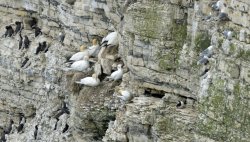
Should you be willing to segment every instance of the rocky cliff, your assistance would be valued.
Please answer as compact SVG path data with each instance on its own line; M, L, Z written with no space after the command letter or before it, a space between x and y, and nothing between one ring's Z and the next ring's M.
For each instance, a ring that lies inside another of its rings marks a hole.
M218 12L212 10L212 3L217 1L203 0L196 1L190 0L51 0L0 0L0 35L4 35L6 26L11 24L14 29L16 20L23 23L22 37L27 36L31 42L28 49L19 49L20 38L18 34L11 37L0 37L0 127L1 141L19 142L34 141L52 141L95 142L99 141L112 142L175 142L184 141L189 142L238 141L250 141L250 100L250 65L250 0L223 0L229 20L225 21L218 19ZM92 38L100 40L111 31L117 31L119 35L119 47L112 51L103 52L103 56L95 60L92 70L86 73L64 70L67 60L77 51L81 45L90 46ZM75 82L86 76L90 76L94 72L98 74L101 81L100 85L96 87L89 87L75 84ZM211 45L214 45L214 54L206 65L197 65L200 53ZM124 71L122 81L109 81L105 78L112 72L118 63L122 63ZM129 102L122 102L117 96L119 88L128 90L135 97ZM46 40L48 51L35 54L37 46ZM30 26L31 21L35 22L40 29L42 33L35 38L34 31ZM227 39L222 35L224 30L231 30L234 34L232 40ZM58 35L61 31L66 34L63 43L59 42ZM6 134L10 127L10 132ZM26 59L27 63L23 64Z

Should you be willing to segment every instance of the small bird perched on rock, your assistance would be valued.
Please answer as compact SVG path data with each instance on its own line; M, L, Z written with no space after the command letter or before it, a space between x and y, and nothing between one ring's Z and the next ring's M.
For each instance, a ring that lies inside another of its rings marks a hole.
M60 119L58 118L65 113L67 114L71 114L70 113L69 109L65 101L63 101L62 106L61 108L57 110L57 114L54 116L56 119Z
M31 28L35 27L37 24L37 19L34 17L32 17L28 22L28 23L30 27Z
M232 40L233 36L233 32L229 30L225 30L223 33L224 37L229 40Z
M11 37L13 35L14 31L11 25L5 27L6 31L4 35L4 37Z
M18 133L22 131L25 123L25 119L24 116L21 116L21 120L18 127L17 128Z
M42 34L41 29L35 25L36 26L34 26L31 28L35 30L35 37L36 37L41 34Z
M117 67L117 71L115 71L109 76L106 78L116 81L122 79L123 73L122 64L118 64Z
M37 48L35 53L36 55L42 51L42 45L39 41L38 45L39 44Z
M65 37L65 33L61 32L60 31L58 38L59 41L63 46L63 42Z
M22 39L21 31L19 34L19 50L22 49L23 37Z
M48 42L44 41L42 44L42 45L44 49L45 50L43 50L45 54L48 50L50 46L51 45L46 43Z
M133 99L133 95L127 90L121 90L123 89L119 90L118 92L120 95L121 96L116 96L122 100L122 101L127 102L131 101Z
M22 22L16 21L15 23L16 25L15 34L19 33L20 31L21 33L22 27Z
M100 83L100 81L97 75L95 74L93 74L92 77L86 77L80 80L81 81L76 81L77 84L82 84L87 86L94 87L98 86Z
M22 62L21 67L22 69L24 67L29 60L29 58L27 57L24 58L26 59Z
M27 35L25 35L23 41L23 45L22 43L23 47L23 49L26 48L24 49L28 49L30 44L30 42Z
M213 3L211 7L212 7L212 10L217 11L219 11L223 6L224 8L224 5L222 1L220 0L215 3Z
M10 121L9 125L5 131L5 134L10 134L12 129L12 124L13 126L14 122L11 118Z
M213 53L213 50L214 46L210 45L212 46L210 46L201 53L199 58L200 58L198 62L197 61L198 66L200 64L205 64L205 65L209 62L208 59L212 57Z
M118 37L118 32L113 32L109 33L106 37L105 36L102 40L101 46L106 46L104 47L108 46L106 47L118 46L119 42Z
M38 129L38 125L35 125L34 138L36 141L37 137Z

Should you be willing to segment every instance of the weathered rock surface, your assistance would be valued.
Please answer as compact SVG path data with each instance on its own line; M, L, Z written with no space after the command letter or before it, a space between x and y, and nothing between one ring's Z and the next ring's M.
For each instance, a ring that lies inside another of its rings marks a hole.
M193 141L197 142L218 141L250 141L250 103L249 99L250 89L250 24L250 0L224 0L230 21L225 22L217 20L216 12L212 11L210 6L211 1L207 0L195 1L189 0L50 0L0 0L0 35L5 34L5 26L11 24L15 30L15 21L22 21L24 25L22 36L27 35L31 42L28 49L18 50L19 36L17 35L0 39L0 135L9 125L11 118L14 122L11 132L4 137L9 142L45 141L96 142L94 141L144 142ZM76 72L65 72L66 62L69 57L77 51L82 44L90 47L92 38L96 38L100 41L109 31L119 31L119 49L106 49L97 61L90 72L86 73ZM86 76L90 76L93 72L97 73L102 82L98 87L89 87L78 85L74 82ZM197 64L200 53L211 44L215 46L215 53L207 66ZM124 73L122 81L114 82L105 79L114 69L118 63L123 63ZM131 102L124 103L118 99L116 95L119 88L127 89L133 94L134 98ZM28 23L33 18L37 18L37 25L42 29L42 35L35 37L34 32ZM38 42L47 41L49 48L48 52L35 55ZM224 38L222 32L228 29L232 29L234 33L233 41ZM16 131L23 115L26 121L21 132ZM66 36L62 45L58 40L58 35L62 31ZM184 107L175 107L178 101L186 102ZM212 12L212 17L209 21L203 18ZM29 60L25 66L21 66L27 56ZM209 69L203 76L204 69ZM64 111L64 104L69 112ZM37 132L37 136L35 140L35 132Z

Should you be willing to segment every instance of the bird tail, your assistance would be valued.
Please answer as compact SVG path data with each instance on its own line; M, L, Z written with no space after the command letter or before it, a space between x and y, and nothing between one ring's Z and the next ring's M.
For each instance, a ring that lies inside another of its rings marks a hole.
M79 81L75 81L75 83L79 84L83 84Z
M112 80L114 79L110 76L105 77L110 81L111 80Z
M109 41L105 41L103 42L102 42L100 46L102 47L106 47L108 42Z
M61 68L62 70L67 72L72 70L72 68Z

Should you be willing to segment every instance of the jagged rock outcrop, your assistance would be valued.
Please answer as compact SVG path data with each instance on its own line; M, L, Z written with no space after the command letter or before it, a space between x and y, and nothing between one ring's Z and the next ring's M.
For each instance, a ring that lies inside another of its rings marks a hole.
M8 141L75 141L80 142L107 141L135 142L176 141L195 141L199 142L212 141L249 141L250 126L249 101L250 69L249 65L250 37L249 0L224 0L230 21L218 21L217 11L212 11L210 0L195 1L191 0L50 0L12 0L8 1L0 0L0 35L5 34L5 26L10 25L15 29L14 21L21 21L24 25L22 36L27 35L31 42L28 49L19 49L19 42L20 38L18 34L11 37L0 37L0 123L0 131L2 135L13 119L12 131L3 137ZM100 43L102 38L111 31L117 31L119 35L119 48L106 49L100 59L92 59L97 62L92 66L92 70L87 73L64 71L66 61L83 45L90 46L92 39L96 38ZM91 76L94 72L98 74L101 81L100 85L96 87L89 87L78 85L74 82L86 76ZM214 54L207 65L197 65L200 53L210 45L214 46ZM106 78L116 67L118 63L123 65L124 73L122 81L109 82ZM120 88L129 90L134 98L129 102L120 101L117 96ZM47 42L48 51L35 55L39 42ZM30 25L32 20L41 30L42 34L35 38L34 31ZM234 35L232 40L224 39L223 30L232 30ZM59 43L58 36L60 32L66 33L63 43ZM17 129L22 121L22 117L26 118L22 129L17 133ZM210 19L204 18L211 13Z

